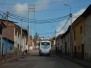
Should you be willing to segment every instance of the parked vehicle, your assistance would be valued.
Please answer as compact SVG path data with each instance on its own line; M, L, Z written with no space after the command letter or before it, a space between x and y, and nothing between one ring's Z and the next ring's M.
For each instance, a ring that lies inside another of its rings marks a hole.
M40 55L45 55L50 56L51 52L51 42L49 41L40 41L39 44L39 55L42 56Z

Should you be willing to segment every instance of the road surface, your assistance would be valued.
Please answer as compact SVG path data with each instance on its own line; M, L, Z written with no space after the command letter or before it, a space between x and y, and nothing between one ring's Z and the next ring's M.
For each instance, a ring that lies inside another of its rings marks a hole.
M60 57L54 56L46 57L48 56L38 56L36 52L34 55L28 56L24 58L19 59L18 61L14 61L10 62L0 65L0 68L85 68L81 66L80 65L73 62L67 60Z

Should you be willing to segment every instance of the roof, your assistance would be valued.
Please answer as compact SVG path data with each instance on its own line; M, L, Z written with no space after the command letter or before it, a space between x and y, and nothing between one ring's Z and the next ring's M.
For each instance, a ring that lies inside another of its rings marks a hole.
M0 19L0 28L5 28L6 26Z
M26 29L22 29L24 33L28 35L28 31Z
M91 3L84 12L72 23L73 26L79 23L79 21L85 20L83 19L85 18L91 14Z
M71 26L72 25L70 25L67 30L64 34L61 34L61 38L68 34L70 32Z
M59 35L58 35L56 39L61 38L62 34L61 34Z
M91 4L90 4L81 16L83 17L87 17L90 13L91 15Z
M17 23L16 22L8 20L0 19L0 21L3 21L1 22L5 21L9 22L15 24L13 23Z
M13 43L15 42L11 40L4 37L2 38L4 39Z
M15 22L7 20L0 19L5 26L8 27L6 26L10 27L9 26L11 27L8 29L12 29L13 32L13 26L15 28L20 32L21 31L21 27L19 25L15 24ZM27 30L23 29L22 28L23 32L21 32L25 35L29 34L28 33ZM14 37L12 36L11 36L12 38L9 37L8 39L12 41L14 41ZM13 33L9 35L14 35ZM7 32L5 31L4 31L5 33ZM8 24L9 23L11 24ZM3 34L3 36L4 36L4 35ZM6 35L5 34L5 36L6 36Z

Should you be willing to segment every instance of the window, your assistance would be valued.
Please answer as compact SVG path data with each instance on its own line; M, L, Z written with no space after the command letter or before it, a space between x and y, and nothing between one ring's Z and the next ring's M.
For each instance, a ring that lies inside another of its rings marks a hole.
M46 45L46 46L51 44L48 42L41 42L41 45Z
M80 26L80 33L82 33L82 26Z
M18 39L19 37L19 32L18 34Z
M19 48L19 43L18 45L18 50Z
M17 30L15 30L15 34L17 37Z
M74 29L74 40L76 40L76 36L75 31Z
M68 43L69 41L69 36L68 38Z

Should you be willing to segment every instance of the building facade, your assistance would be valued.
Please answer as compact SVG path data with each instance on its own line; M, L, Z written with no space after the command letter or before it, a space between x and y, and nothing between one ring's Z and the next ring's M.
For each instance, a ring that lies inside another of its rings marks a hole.
M91 60L91 3L90 5L84 13L83 15L85 20L85 28L84 37L83 35L84 39L84 58L90 60Z
M3 49L2 44L2 29L6 28L6 27L0 19L0 57L2 54L2 47Z
M2 30L2 39L3 37L2 45L3 49L2 47L2 54L6 54L12 52L20 51L20 52L24 51L27 44L27 39L28 35L27 30L22 29L21 31L21 27L17 25L12 21L7 20L9 21L6 20L2 20L2 21L6 27L6 28Z
M72 25L72 31L73 45L73 56L76 57L80 58L84 58L84 44L83 39L85 26L85 21L83 17L79 17L77 20L76 19Z
M91 27L91 3L88 8L84 11L82 15L81 15L73 22L72 27L73 43L73 53L74 57L77 57L83 59L91 59L91 29L90 31Z
M62 53L66 55L71 55L71 41L70 32L70 28L72 27L69 26L67 31L63 34L62 35L61 37L62 41L61 48L62 46Z

